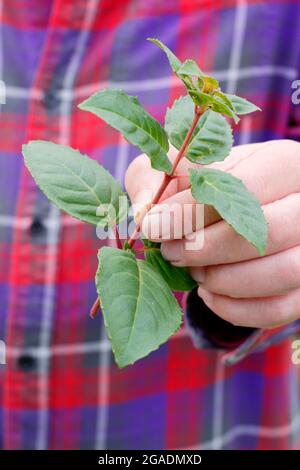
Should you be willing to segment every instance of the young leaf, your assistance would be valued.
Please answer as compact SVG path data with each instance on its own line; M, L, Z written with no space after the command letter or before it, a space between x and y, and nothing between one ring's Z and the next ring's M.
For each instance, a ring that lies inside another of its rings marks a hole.
M167 56L170 65L173 71L176 73L182 65L181 61L180 61L170 49L159 40L154 38L148 38L146 39L159 47L164 51Z
M222 100L217 96L215 96L195 90L193 90L188 92L195 103L200 106L207 106L211 109L216 112L227 116L233 119L235 123L238 123L240 119L238 117L232 109Z
M185 155L190 161L201 164L208 164L217 161L221 161L225 159L230 152L233 142L232 133L231 128L224 117L210 110L208 110L202 115L196 128L186 151ZM188 96L184 96L174 102L172 108L167 110L165 126L170 141L178 150L182 145L185 137L191 125L194 114L194 105L192 99Z
M74 217L92 224L109 225L119 222L126 215L127 207L127 199L118 182L111 176L109 172L92 159L69 147L45 141L32 141L22 146L22 150L27 167L38 185L48 198L60 208Z
M172 291L177 291L179 292L192 290L197 284L191 276L186 268L184 268L173 266L167 261L163 257L160 250L160 244L144 240L144 243L147 248L145 252L145 258L147 262L151 264L156 271L160 273Z
M212 92L219 89L219 82L215 78L208 76L203 76L202 78L204 85L204 89L206 93L211 92Z
M167 56L170 66L173 71L181 80L186 87L188 92L195 89L192 80L192 76L197 76L200 81L202 73L195 61L189 59L182 63L169 48L157 39L151 38L146 39L150 41L159 47L164 51Z
M198 65L194 60L189 59L184 62L176 72L178 76L184 75L195 77L202 77L203 73L200 69Z
M261 109L257 106L244 98L231 94L224 94L227 99L231 102L233 109L236 114L241 115L248 114L257 111L261 111Z
M202 168L200 169L189 169L192 195L198 202L213 206L223 219L234 228L234 230L245 238L256 247L261 256L265 253L267 238L267 224L263 212L257 199L251 194L240 180L229 174L222 171L213 169Z
M156 349L179 329L181 322L182 314L178 304L167 284L161 276L145 261L136 259L133 253L104 246L98 253L99 265L96 277L96 284L102 307L105 322L112 345L117 364L122 367L133 363Z
M164 130L156 120L147 113L141 105L136 97L127 95L124 91L115 89L107 89L100 92L97 92L79 105L80 109L93 113L105 121L114 128L121 132L128 142L136 146L150 157L152 167L156 169L167 173L171 173L172 167L167 155L169 147L167 136Z
M234 110L233 106L231 102L228 98L226 94L225 94L220 91L217 91L213 94L216 96L220 98L228 107L234 111Z

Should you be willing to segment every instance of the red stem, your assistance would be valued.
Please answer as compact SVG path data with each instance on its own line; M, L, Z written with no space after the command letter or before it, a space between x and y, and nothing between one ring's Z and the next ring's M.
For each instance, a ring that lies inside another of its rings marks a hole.
M113 227L114 234L115 236L116 244L117 248L122 249L122 243L119 235L118 228L115 224Z
M97 298L94 303L90 311L90 317L94 319L97 314L100 307L100 302L99 298Z
M153 251L160 251L160 248L150 247L142 247L142 248L135 250L136 255L137 254L140 254L151 250L151 251L155 250Z
M99 310L100 306L100 303L99 296L95 301L90 311L90 314L91 318L94 318L97 314ZM119 234L118 227L115 225L112 227L114 232L116 243L117 248L122 249L122 243Z

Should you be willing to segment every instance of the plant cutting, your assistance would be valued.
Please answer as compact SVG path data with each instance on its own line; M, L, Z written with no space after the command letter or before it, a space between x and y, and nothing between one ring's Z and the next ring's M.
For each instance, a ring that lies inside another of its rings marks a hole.
M220 216L241 236L255 246L260 255L264 255L267 241L267 224L258 200L251 194L240 180L225 172L205 166L211 163L224 160L230 152L233 143L232 130L228 121L238 122L240 116L260 109L245 99L222 91L217 80L201 71L195 60L188 59L182 62L159 39L148 39L164 51L172 70L185 87L187 94L174 101L172 107L167 110L164 128L143 108L137 97L129 95L118 89L105 89L94 94L78 106L81 110L92 113L120 132L129 143L136 146L149 157L153 169L164 173L163 181L150 203L139 212L134 231L123 243L119 236L118 227L128 213L122 188L107 170L92 159L69 147L45 141L31 141L23 146L23 153L26 165L39 187L53 203L72 216L96 226L109 227L115 233L116 247L101 247L98 254L99 265L96 275L96 287L98 295L90 314L95 316L101 306L103 316L117 364L121 367L131 364L155 350L180 328L182 320L182 312L172 292L189 291L196 286L187 269L173 266L162 257L159 244L142 238L143 248L136 249L136 242L140 235L143 220L148 211L161 201L168 186L175 176L179 162L184 158L195 164L189 171L191 193L198 203L213 206ZM172 164L168 156L169 142L179 151Z

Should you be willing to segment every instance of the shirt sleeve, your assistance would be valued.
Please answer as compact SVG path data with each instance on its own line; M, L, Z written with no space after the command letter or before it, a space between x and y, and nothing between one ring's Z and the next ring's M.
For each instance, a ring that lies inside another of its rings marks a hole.
M256 352L260 352L272 345L278 343L286 338L295 336L300 333L300 319L286 326L270 329L259 329L236 326L222 319L211 311L197 294L197 289L195 289L186 297L186 325L196 348L209 348L220 349L224 351L222 360L225 365L231 365L235 364L252 353Z

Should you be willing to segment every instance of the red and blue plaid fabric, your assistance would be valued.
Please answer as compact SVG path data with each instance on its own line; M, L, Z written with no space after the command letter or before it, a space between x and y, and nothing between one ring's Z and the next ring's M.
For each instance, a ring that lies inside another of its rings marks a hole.
M59 212L41 193L24 167L21 151L22 143L31 139L51 140L78 148L103 164L122 182L127 165L138 154L116 132L90 114L79 111L76 105L90 94L107 86L118 87L138 96L149 112L162 122L166 107L183 92L180 83L173 78L162 52L144 40L149 36L157 37L169 45L181 59L193 57L205 71L214 73L228 92L237 92L260 105L264 112L244 118L235 133L236 144L300 136L300 108L291 104L292 81L299 78L300 44L299 28L300 6L299 1L219 0L10 0L0 2L0 78L6 86L6 103L1 106L0 145L0 338L6 341L7 364L0 366L0 447L7 449L241 449L273 449L300 448L299 370L291 361L291 338L299 329L299 322L275 333L281 341L262 350L255 349L256 339L252 337L226 360L233 365L223 365L223 351L194 348L185 328L157 351L133 366L120 370L115 365L100 315L92 321L87 313L95 297L94 275L96 268L96 256L100 243L93 228ZM238 362L249 347L256 350Z

